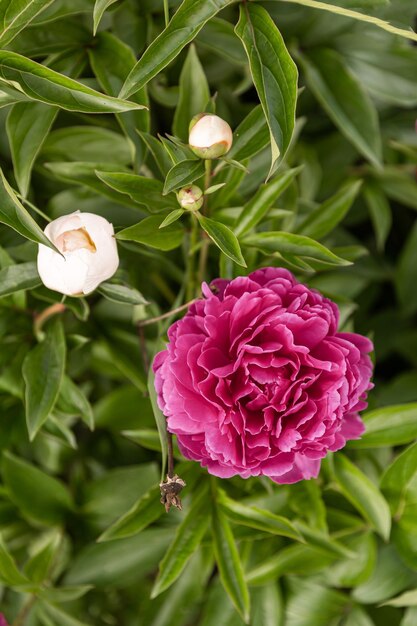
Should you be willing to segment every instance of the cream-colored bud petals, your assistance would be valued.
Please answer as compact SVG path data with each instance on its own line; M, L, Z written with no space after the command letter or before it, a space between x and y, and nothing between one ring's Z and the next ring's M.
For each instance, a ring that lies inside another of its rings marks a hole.
M195 211L200 209L202 207L204 199L202 190L196 185L191 185L191 186L183 188L177 193L177 198L179 203L183 209L191 211Z
M233 134L231 128L228 123L218 116L211 114L207 114L193 119L190 125L189 144L195 153L204 158L209 150L213 153L206 158L213 158L224 155L230 150L233 140Z
M37 261L39 274L43 283L50 289L68 295L82 295L90 293L102 282L110 278L117 270L119 261L113 226L103 217L89 213L82 213L78 211L72 214L60 217L48 224L44 231L46 235L61 253L61 255L53 250L43 245L39 245L38 257Z

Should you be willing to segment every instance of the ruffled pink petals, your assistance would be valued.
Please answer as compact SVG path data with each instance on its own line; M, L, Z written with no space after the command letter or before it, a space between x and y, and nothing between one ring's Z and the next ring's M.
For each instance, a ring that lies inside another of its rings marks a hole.
M155 383L159 404L167 418L168 429L177 435L179 447L185 457L196 460L212 474L225 478L237 475L245 477L264 475L279 483L289 483L318 476L321 460L329 450L334 451L344 446L347 440L360 437L365 427L357 412L366 407L366 393L371 387L372 364L368 355L373 345L367 338L351 333L337 333L338 307L318 292L298 283L289 271L277 268L263 268L247 276L228 281L220 279L202 287L205 298L195 302L184 317L170 328L168 348L156 356L154 361Z

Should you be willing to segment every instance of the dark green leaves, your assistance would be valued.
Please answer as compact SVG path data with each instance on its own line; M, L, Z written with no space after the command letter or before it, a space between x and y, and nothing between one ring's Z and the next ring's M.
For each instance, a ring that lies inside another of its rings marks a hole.
M142 305L149 303L137 289L123 285L105 282L99 286L98 290L103 296L112 301L125 304Z
M173 209L178 209L178 204L174 196L170 196L166 198L163 197L163 184L158 180L132 174L126 173L96 171L97 175L107 186L123 194L127 194L136 202L146 207L149 212L155 212L170 208Z
M163 191L163 195L166 195L171 192L192 183L204 174L204 160L186 160L178 163L171 168L167 175Z
M28 580L20 573L12 556L8 550L1 536L0 537L0 581L4 584L10 586L20 586L28 583Z
M247 54L254 83L270 130L271 148L272 156L270 174L273 170L277 159L284 156L290 142L294 128L298 71L286 48L281 35L272 19L264 8L253 3L246 3L241 5L239 22L236 28L236 33L241 39Z
M343 60L336 51L328 49L319 49L310 52L308 57L301 54L297 54L305 74L307 84L324 109L343 135L356 147L359 152L373 164L380 168L382 158L380 132L377 112L375 107L363 89L361 85L345 66Z
M381 536L387 541L390 535L391 523L391 517L389 508L387 503L377 488L368 477L363 474L349 459L340 453L333 457L333 465L335 477L344 495L372 525Z
M35 262L29 262L20 264L7 266L0 270L0 297L9 295L17 291L35 288L41 284L41 282Z
M51 413L58 396L65 368L66 346L62 322L59 318L55 318L49 323L44 340L27 354L23 366L22 372L25 383L25 397L26 419L30 439L33 440L38 431Z
M174 134L184 141L188 142L188 130L190 122L193 116L204 111L210 96L209 88L205 74L200 62L194 45L191 45L181 72L179 88L179 99L174 118L173 127Z
M364 415L366 430L361 439L350 443L350 447L359 448L367 448L398 445L409 443L413 441L417 436L417 403L406 404L379 408L368 412Z
M53 247L49 240L35 221L24 207L19 201L15 193L8 183L2 171L0 169L0 222L9 226L15 230L24 237L36 243L41 243L49 247Z
M221 509L214 505L212 516L212 530L215 556L221 579L223 585L237 609L247 624L249 621L250 603L250 599L247 587L244 578L244 574L238 551L229 522Z
M185 0L170 21L166 29L150 45L130 73L120 94L121 98L127 98L137 91L156 75L177 56L187 43L191 42L207 21L222 9L233 2L233 0Z
M20 191L23 196L27 195L30 181L31 171L37 155L57 115L58 109L39 102L25 102L14 104L7 119L7 131L13 160L15 177Z
M251 200L245 205L241 213L237 219L234 230L235 234L239 237L243 236L247 233L262 220L277 199L291 183L299 172L301 168L295 168L286 171L278 175L272 180L266 184L260 186L258 190Z
M151 523L160 517L164 511L160 501L160 489L158 484L148 492L123 516L109 528L106 530L100 538L100 541L108 541L132 536L139 533Z
M88 113L106 113L110 112L119 113L143 107L141 105L104 95L68 77L14 52L1 50L0 55L0 81L17 83L22 91L31 99L54 105L67 110Z
M12 500L29 519L50 525L60 524L73 506L70 495L63 483L41 471L41 470L7 452L3 461L3 480Z
M201 490L185 518L182 521L177 530L173 541L160 565L159 572L152 591L152 597L155 597L164 591L172 585L181 573L191 556L197 549L208 527L210 518L210 508L208 504L207 488Z
M54 0L0 0L0 47L3 48L7 46L20 31L24 28L41 12L54 2Z
M264 232L246 236L242 242L244 245L257 248L266 254L270 254L276 252L314 259L334 265L350 265L350 263L339 257L326 248L309 237L282 232Z
M238 239L236 237L232 231L225 225L210 218L199 215L198 217L200 225L223 253L232 260L239 265L246 267L246 263L242 255Z
M160 226L163 220L162 216L152 216L144 219L136 225L129 227L121 231L117 235L117 239L137 242L155 248L166 251L172 250L182 244L183 233L183 228L176 222L160 229Z
M224 492L219 492L219 505L229 519L238 524L261 530L270 533L285 536L297 540L303 539L295 526L291 522L285 518L274 514L268 511L252 506L244 505L227 497Z
M311 212L301 223L297 229L298 233L317 239L321 239L331 232L335 227L344 217L350 208L359 191L361 185L361 181L354 181L342 187L337 193Z
M104 13L108 7L119 0L96 0L94 8L93 16L94 22L94 35L95 35L101 19Z

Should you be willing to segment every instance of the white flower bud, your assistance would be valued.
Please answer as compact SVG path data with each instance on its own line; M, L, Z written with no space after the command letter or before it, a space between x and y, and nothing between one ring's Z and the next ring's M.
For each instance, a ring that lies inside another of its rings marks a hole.
M203 204L204 199L202 190L198 186L194 185L190 185L190 186L182 188L177 194L177 198L180 205L183 209L191 211L196 211L200 209Z
M71 296L88 294L98 287L100 283L110 278L117 270L119 263L117 247L113 227L105 218L91 213L82 213L78 211L69 215L63 216L49 223L45 229L45 234L63 256L46 246L40 244L38 253L37 264L40 277L44 285L52 290Z
M191 120L189 131L189 144L192 151L201 158L208 159L213 159L224 155L230 150L233 140L233 134L231 128L228 123L216 115L203 113L196 116Z

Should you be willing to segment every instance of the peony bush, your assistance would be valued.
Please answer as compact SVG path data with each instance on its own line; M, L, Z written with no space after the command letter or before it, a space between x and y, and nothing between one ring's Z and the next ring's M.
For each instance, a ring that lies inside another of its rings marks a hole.
M417 65L416 0L241 0L0 0L0 403L0 626L415 626L417 622L417 363L416 354Z

